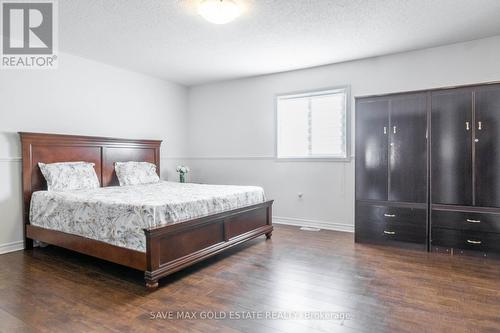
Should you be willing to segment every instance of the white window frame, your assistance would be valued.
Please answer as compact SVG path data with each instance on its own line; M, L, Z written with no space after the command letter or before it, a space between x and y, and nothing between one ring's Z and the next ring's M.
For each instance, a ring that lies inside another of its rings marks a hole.
M283 93L275 95L274 103L275 113L275 158L279 161L307 161L305 162L318 161L345 162L352 160L351 153L351 101L350 86L346 85L347 86L341 86L311 90L294 92ZM323 156L313 156L291 157L279 157L278 152L279 130L279 124L278 103L279 99L285 98L296 98L314 96L319 96L329 94L337 93L340 92L344 92L346 96L344 124L345 128L345 157Z

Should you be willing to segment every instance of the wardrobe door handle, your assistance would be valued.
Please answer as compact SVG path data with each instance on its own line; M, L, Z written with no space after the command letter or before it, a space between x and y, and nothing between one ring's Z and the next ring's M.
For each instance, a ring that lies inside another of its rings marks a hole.
M482 130L482 123L480 120L478 123L478 130Z
M384 125L383 130L384 134L387 134L387 127L385 126Z
M396 126L393 126L393 133L396 134Z
M384 230L384 232L383 230L384 234L389 235L394 235L397 233L393 231L388 231Z
M384 216L387 217L394 217L397 215L393 214L388 214L384 213Z
M483 242L481 241L467 240L468 243L473 244L480 244Z
M466 219L467 222L472 223L480 223L481 221L480 220Z
M466 130L469 131L470 129L470 124L467 120L465 123L466 127Z

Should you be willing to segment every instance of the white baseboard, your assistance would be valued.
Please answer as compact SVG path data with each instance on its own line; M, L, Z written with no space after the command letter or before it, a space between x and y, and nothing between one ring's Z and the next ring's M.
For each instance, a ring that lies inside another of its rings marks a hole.
M23 250L24 248L24 242L22 241L18 241L16 242L6 243L4 244L0 244L0 254L3 254L16 251Z
M321 229L338 231L345 232L354 232L354 226L352 225L331 222L314 220L302 219L285 217L273 216L273 224L281 224L286 225L312 227ZM22 241L0 244L0 254L3 254L16 251L23 250L24 248L24 242Z
M282 224L286 225L311 227L316 228L330 230L345 232L354 232L354 225L353 225L323 221L303 219L285 217L273 216L273 224Z

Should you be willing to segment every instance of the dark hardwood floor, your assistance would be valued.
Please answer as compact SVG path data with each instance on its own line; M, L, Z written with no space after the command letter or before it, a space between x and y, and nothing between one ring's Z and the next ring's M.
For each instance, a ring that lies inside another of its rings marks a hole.
M277 226L271 240L267 241L262 237L161 280L159 289L151 293L143 289L143 273L54 247L0 255L0 332L145 332L150 331L181 332L454 332L500 332L500 261L442 255L391 248L354 244L353 234L328 231L313 232L301 231L297 227ZM202 312L197 312L198 319L188 320L151 319L152 315L165 315L170 311L274 311L274 315L286 314L279 311L297 311L303 314L317 311L346 312L352 317L347 320L205 320L199 319Z

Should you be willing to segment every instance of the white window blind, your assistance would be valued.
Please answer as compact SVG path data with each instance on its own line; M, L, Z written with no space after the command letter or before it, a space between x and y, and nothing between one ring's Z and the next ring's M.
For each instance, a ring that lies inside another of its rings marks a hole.
M302 94L288 95L282 95L277 98L277 158L347 158L347 139L346 135L347 119L347 89L336 89Z

